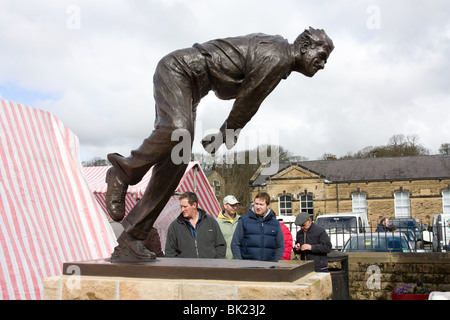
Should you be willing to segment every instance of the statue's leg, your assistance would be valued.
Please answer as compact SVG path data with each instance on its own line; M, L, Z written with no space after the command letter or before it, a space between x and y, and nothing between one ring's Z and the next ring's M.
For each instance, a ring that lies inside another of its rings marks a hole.
M178 140L172 142L172 134L178 130L192 135L192 141L195 119L195 109L192 96L192 81L186 77L186 73L179 65L177 60L169 56L160 61L154 77L154 91L156 116L155 123L155 128L151 135L143 141L142 145L137 149L132 151L130 157L124 157L116 153L109 154L108 159L113 167L108 171L106 179L108 186L106 197L106 204L107 210L113 220L121 221L125 214L125 197L128 186L137 184L153 165L170 157L173 147L179 144Z
M169 200L173 196L176 189L187 168L188 164L174 164L170 157L160 162L153 167L152 176L143 196L133 208L128 215L122 222L125 231L134 237L143 240L147 237L153 225Z
M118 239L119 246L115 248L112 258L116 260L147 261L155 258L154 254L148 251L145 247L143 243L159 215L175 191L187 168L187 164L174 164L171 158L168 157L153 166L151 179L142 198L138 202L122 222L124 230ZM123 256L125 251L125 257Z
M115 221L121 221L125 214L125 202L126 192L129 185L137 184L156 162L157 163L170 156L172 148L177 144L171 141L171 136L174 130L173 128L156 128L153 132L143 143L140 148L131 152L131 156L126 158L121 155L116 153L108 154L108 159L113 166L107 171L106 180L108 186L105 199L107 210L111 218Z
M152 259L144 247L143 242L154 223L177 187L187 167L188 163L177 164L179 159L174 162L171 157L173 148L180 143L178 139L171 140L173 132L183 133L183 139L189 139L190 147L194 136L195 118L195 108L193 104L191 83L184 78L184 73L170 68L158 68L155 77L155 89L156 113L155 129L150 137L144 140L140 148L131 152L131 156L127 158L118 155L113 157L113 166L120 172L120 176L126 184L137 184L149 169L153 166L152 176L143 196L122 222L124 231L118 239L119 245L111 257L120 259L121 253L130 251L132 256L139 260ZM168 70L173 72L167 74Z

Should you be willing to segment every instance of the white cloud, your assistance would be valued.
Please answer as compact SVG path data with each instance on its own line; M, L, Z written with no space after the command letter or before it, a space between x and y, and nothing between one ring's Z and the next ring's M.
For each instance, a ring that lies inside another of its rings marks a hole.
M419 135L421 144L435 152L441 143L448 142L450 122L446 116L450 99L448 91L450 28L446 14L450 8L448 1L434 0L432 6L419 1L349 1L247 0L243 1L171 0L140 1L136 0L91 1L83 0L1 0L0 5L0 39L2 46L0 53L0 94L5 99L32 99L29 104L53 112L79 136L83 157L105 157L108 152L119 152L126 155L151 133L154 120L153 73L157 63L166 53L215 38L259 32L282 35L292 42L299 33L310 26L325 29L336 46L325 69L311 79L295 73L280 84L266 100L246 129L256 131L265 125L277 130L281 145L296 154L315 159L326 153L334 153L339 156L358 151L366 146L386 144L391 136L398 133ZM203 131L220 127L230 111L233 101L220 101L211 93L200 104L197 117L203 123ZM371 29L366 26L372 12L367 10L372 4L379 7L379 28ZM15 94L10 90L11 84L22 91L33 92L29 96ZM75 28L67 27L72 18L80 18ZM69 9L71 5L79 9L79 17ZM201 133L195 135L197 148L201 137Z

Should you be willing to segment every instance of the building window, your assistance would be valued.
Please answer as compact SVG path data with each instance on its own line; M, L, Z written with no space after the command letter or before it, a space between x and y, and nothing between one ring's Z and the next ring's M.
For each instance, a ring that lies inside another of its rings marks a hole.
M398 218L409 218L411 217L410 210L410 205L409 192L401 191L394 193L395 209L395 217Z
M450 190L443 190L442 193L443 211L444 214L450 214Z
M279 196L279 204L280 216L292 216L292 197L289 195L281 195L283 196Z
M366 194L364 193L353 193L352 196L352 211L354 212L363 213L367 218L367 209Z
M308 212L311 218L312 217L313 219L314 209L313 203L313 199L312 195L311 195L304 194L300 196L300 212Z

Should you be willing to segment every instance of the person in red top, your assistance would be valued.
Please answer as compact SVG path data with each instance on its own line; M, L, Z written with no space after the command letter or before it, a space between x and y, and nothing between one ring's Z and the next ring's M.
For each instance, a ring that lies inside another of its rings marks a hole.
M283 255L282 260L291 260L291 256L293 247L293 238L291 232L287 226L280 221L280 223L283 233L285 244L285 250Z

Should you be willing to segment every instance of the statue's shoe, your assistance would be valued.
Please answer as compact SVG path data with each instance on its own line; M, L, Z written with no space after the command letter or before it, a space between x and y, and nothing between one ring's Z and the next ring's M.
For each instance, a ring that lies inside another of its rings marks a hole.
M128 185L120 179L115 168L113 167L107 171L106 176L107 190L105 199L107 211L111 218L115 221L119 222L124 219L125 213L125 199L128 187Z
M124 231L117 240L119 245L115 247L114 251L111 256L111 262L148 262L155 261L156 257L156 254L148 250L145 246L142 240L133 237Z

